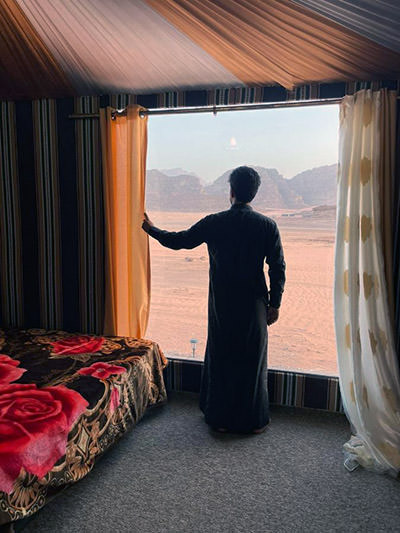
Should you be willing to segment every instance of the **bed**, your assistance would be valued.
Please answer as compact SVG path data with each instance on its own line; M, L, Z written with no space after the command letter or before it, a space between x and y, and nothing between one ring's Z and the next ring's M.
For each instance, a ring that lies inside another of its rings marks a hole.
M128 430L139 421L147 409L166 402L166 393L162 371L167 362L158 345L148 340L125 337L104 337L73 334L61 331L0 329L0 526L32 515L63 489L88 474L98 458Z

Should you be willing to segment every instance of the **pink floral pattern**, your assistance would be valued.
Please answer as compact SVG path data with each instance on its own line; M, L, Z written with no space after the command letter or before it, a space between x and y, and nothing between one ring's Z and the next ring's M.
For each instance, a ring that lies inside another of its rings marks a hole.
M117 375L126 372L126 370L124 367L103 362L95 362L91 366L82 368L77 373L81 375L90 376L102 380L108 379L111 375Z
M76 354L95 353L101 350L105 340L104 337L98 337L83 335L77 335L69 337L51 343L53 347L53 354L61 356L64 355Z
M39 329L23 330L11 329L0 332L0 396L0 525L33 514L66 485L85 476L100 456L126 431L141 418L148 406L165 402L166 394L163 378L164 362L157 345L144 340L119 337L105 338L88 335L78 335L56 330L47 331ZM97 381L103 386L94 386L89 380ZM128 394L128 390L135 390L135 395ZM85 374L92 377L82 379Z
M4 354L0 354L0 385L5 385L17 380L22 376L26 369L22 368L18 368L20 363L19 361L15 360Z
M110 413L112 414L116 410L120 403L120 396L119 391L117 387L113 387L111 392L110 403Z
M68 434L72 426L88 406L88 402L76 391L63 386L49 387L39 389L33 384L11 384L0 387L0 490L8 493L12 491L14 483L23 468L27 472L42 478L66 452Z

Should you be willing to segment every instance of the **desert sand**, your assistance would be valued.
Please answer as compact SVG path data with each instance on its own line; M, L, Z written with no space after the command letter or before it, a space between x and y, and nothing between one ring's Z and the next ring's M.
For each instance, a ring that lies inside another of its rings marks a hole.
M269 368L337 376L337 370L333 316L333 281L335 217L320 215L307 218L298 213L276 211L264 213L276 220L280 229L287 267L287 280L282 302L279 322L269 327ZM175 251L164 248L156 241L150 238L150 246L152 269L152 281L150 321L146 336L159 343L167 356L193 358L191 339L197 339L195 358L203 360L207 333L208 256L206 244L195 249ZM156 225L168 230L179 230L187 228L207 213L149 212L150 217Z

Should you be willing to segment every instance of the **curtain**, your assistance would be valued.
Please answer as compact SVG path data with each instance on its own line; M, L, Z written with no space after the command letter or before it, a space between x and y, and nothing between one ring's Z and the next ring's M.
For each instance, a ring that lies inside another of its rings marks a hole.
M382 241L389 310L393 328L394 322L394 290L393 267L393 228L395 220L394 203L395 179L396 130L396 97L395 92L382 91L381 96L381 109L379 118L380 122L379 127L380 132L379 139L380 144L379 171L378 171L381 225Z
M397 106L397 120L396 143L396 152L397 152L395 173L393 212L393 268L394 300L395 322L395 343L400 367L400 106Z
M150 298L150 265L148 236L141 228L144 212L146 159L147 147L147 117L142 118L139 114L144 108L135 105L128 106L126 116L112 116L111 108L101 109L100 115L103 161L105 204L106 250L106 264L105 315L104 334L109 335L143 337L147 328Z
M382 136L387 134L388 130L382 119L395 112L395 92L364 90L343 99L340 110L337 234L335 257L335 321L340 385L344 407L352 429L352 438L344 445L345 465L350 471L360 465L381 472L386 472L396 475L400 469L400 381L395 350L385 274L384 246L381 204L381 173L390 163L381 159L388 156L389 150L382 150ZM394 138L387 137L387 142L394 143ZM391 176L385 174L385 179L392 181Z

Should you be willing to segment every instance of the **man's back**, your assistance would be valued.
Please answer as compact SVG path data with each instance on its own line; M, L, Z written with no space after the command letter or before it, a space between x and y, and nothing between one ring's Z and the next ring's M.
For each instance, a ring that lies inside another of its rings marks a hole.
M277 225L273 220L255 211L248 204L234 204L230 209L210 216L204 232L209 251L210 261L210 282L224 291L230 288L232 292L245 293L249 296L269 297L264 274L264 262L267 261L270 265L269 274L276 278L278 285L275 289L276 296L283 291L285 265Z
M207 232L207 241L210 257L210 272L213 279L218 285L235 287L235 291L249 291L253 294L263 296L267 294L264 272L264 262L273 248L276 225L274 221L264 216L245 204L235 204L231 209L215 214L210 221L210 227Z

